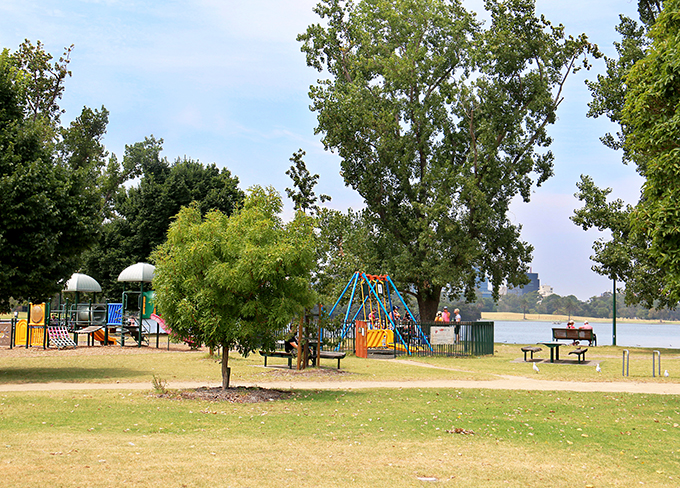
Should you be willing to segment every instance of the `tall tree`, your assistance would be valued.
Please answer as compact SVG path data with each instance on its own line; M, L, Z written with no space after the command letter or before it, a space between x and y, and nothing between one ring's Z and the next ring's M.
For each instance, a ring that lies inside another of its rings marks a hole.
M307 168L303 158L306 153L301 148L298 152L294 152L290 160L293 164L286 172L293 182L293 189L286 188L286 194L294 203L295 210L301 210L304 212L319 213L319 208L317 201L323 203L332 199L329 195L322 194L317 197L314 190L320 175L316 174L312 175Z
M40 42L35 45L26 40L14 54L5 49L0 57L0 310L8 308L10 296L16 299L43 299L60 290L65 280L80 266L82 254L94 241L101 222L100 197L96 182L106 154L101 142L108 120L107 109L93 110L86 108L67 128L60 125L62 110L59 105L66 77L71 73L67 70L70 47L57 62L52 62L52 56L45 52Z
M100 281L104 294L113 298L119 294L121 287L116 280L119 273L126 267L136 262L149 260L152 250L165 241L171 221L181 208L195 201L202 216L211 210L219 210L229 216L243 202L244 194L238 187L239 180L225 168L219 170L215 164L206 165L187 158L178 159L171 163L161 155L163 140L149 136L145 141L126 146L122 166L115 161L111 162L103 178L103 189L108 199L107 220L103 225L98 244L87 256L86 271ZM129 185L129 180L136 177L140 178L136 184Z
M455 296L463 292L473 301L476 281L486 275L491 278L496 296L502 282L523 285L532 247L520 239L520 229L506 218L510 201L518 194L527 202L534 184L539 185L551 176L553 155L544 148L551 144L546 128L555 121L567 75L579 68L579 60L585 53L599 54L583 35L576 38L564 36L564 29L536 16L533 0L485 1L491 20L486 28L456 0L367 0L359 1L323 0L314 10L326 23L312 25L299 37L309 65L330 75L310 88L313 109L318 115L318 130L326 149L339 152L344 182L359 192L366 202L366 217L382 270L391 274L406 292L412 292L417 298L422 319L433 320L443 288Z
M230 217L219 211L209 212L203 221L197 205L183 208L168 230L168 240L155 251L153 258L157 266L153 282L156 293L156 304L176 334L183 338L191 338L213 348L222 347L222 366L223 388L228 388L230 373L228 363L229 351L234 347L244 356L258 348L272 346L277 335L294 316L315 303L310 284L310 273L314 263L314 244L311 218L298 211L293 221L284 224L279 215L282 209L281 197L272 189L253 187L246 199L244 206Z
M589 85L593 95L589 116L605 115L621 127L616 138L607 133L602 142L615 149L622 148L624 162L634 162L639 174L645 179L640 200L635 206L625 205L619 199L608 203L607 198L612 189L599 189L590 177L582 176L577 197L584 202L584 207L576 211L571 220L586 230L592 227L612 231L608 239L602 238L594 243L594 271L626 283L626 302L632 304L643 303L650 307L660 305L675 308L680 300L680 216L677 203L680 181L677 176L678 149L680 112L678 53L680 42L678 21L679 0L667 0L662 4L656 1L640 0L639 9L642 26L623 16L617 29L623 38L621 43L616 43L618 58L606 59L607 72Z

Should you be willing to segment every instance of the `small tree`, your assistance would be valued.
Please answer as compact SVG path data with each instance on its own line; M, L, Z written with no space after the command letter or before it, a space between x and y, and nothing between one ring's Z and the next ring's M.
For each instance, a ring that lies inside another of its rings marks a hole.
M222 347L222 386L225 390L229 385L228 352L234 347L244 356L258 348L272 346L277 333L289 323L292 318L314 304L314 296L310 286L310 271L314 264L314 245L311 219L299 211L293 221L284 225L279 216L283 206L279 194L272 188L252 187L243 208L229 217L218 211L209 212L203 220L199 209L194 205L182 209L168 231L168 239L152 254L157 267L153 281L157 306L176 334L183 339L192 339L213 348Z

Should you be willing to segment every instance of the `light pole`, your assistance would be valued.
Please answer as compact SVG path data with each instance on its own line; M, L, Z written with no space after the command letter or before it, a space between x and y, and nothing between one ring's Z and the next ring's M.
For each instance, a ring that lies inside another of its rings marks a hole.
M613 314L612 341L612 345L616 347L616 291L616 278L613 278Z

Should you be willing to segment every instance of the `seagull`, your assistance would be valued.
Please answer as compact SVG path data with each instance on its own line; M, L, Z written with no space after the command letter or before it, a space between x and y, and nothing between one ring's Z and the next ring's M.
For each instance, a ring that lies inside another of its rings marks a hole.
M539 372L539 368L537 367L536 363L532 363L533 369L535 371L538 373Z
M664 376L667 377L669 376L668 370L665 370L664 372Z
M601 373L601 370L600 365L598 362L596 366L596 371L597 373Z

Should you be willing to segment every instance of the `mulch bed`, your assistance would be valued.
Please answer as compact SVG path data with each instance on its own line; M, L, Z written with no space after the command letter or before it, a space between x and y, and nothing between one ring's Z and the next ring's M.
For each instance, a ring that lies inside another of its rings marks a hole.
M292 392L273 389L269 389L254 387L235 387L224 390L220 387L208 388L207 386L195 389L187 390L183 390L176 392L168 392L156 395L156 397L177 400L189 399L190 400L199 400L215 402L244 403L256 403L273 401L290 398L293 394Z

